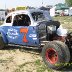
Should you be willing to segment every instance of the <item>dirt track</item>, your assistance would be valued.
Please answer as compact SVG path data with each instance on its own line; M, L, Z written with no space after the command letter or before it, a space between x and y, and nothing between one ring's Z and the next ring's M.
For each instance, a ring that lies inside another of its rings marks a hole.
M15 49L9 50L11 49L6 49L4 50L0 50L0 72L36 72L35 61L37 60L41 60L42 62L42 59L40 55L38 55L40 54L33 51L29 52L31 51L27 50L21 49L23 50L19 49Z
M29 49L17 48L13 47L10 47L6 48L2 49L4 50L0 50L0 72L65 72L72 72L72 70L71 71L70 70L72 67L70 69L69 69L69 67L68 68L69 70L68 71L65 69L67 68L63 68L63 71L57 71L50 69L46 67L42 60L41 53L41 51Z
M46 67L42 60L41 53L41 51L29 49L25 49L21 48L22 49L13 47L9 47L7 48L2 49L4 50L0 50L0 72L56 72L58 71L54 71Z

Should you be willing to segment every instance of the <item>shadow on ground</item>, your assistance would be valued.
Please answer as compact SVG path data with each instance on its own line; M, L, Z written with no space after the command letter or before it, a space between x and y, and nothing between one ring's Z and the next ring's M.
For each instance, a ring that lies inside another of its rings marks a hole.
M19 47L11 46L7 46L4 48L0 50L14 50L19 49L19 51L24 52L33 52L41 54L42 49L37 49L29 48L25 48L21 47L23 48Z

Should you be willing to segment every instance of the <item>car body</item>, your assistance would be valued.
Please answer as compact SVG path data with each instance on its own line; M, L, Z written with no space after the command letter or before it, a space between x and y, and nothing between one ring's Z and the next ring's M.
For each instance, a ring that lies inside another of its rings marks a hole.
M40 40L39 42L38 31L39 23L43 21L44 22L45 21L52 20L50 16L44 18L46 18L46 20L45 20L41 18L39 18L43 20L36 20L36 18L32 18L35 16L33 15L34 16L30 15L34 13L35 14L39 13L37 14L41 13L39 14L45 13L43 11L39 10L23 10L21 11L16 11L8 14L3 24L2 26L1 24L0 31L4 31L3 32L5 36L4 37L4 42L8 43L9 45L9 43L12 44L17 44L31 46L39 46L40 42L39 44ZM20 25L17 25L17 23L19 20L16 22L14 21L16 21L15 18L16 17L18 16L20 17L23 16L23 17L26 16L27 18L27 15L30 22L29 23L31 24L27 25L23 25L23 22L19 22L18 24ZM43 26L42 28L44 28ZM26 35L25 33L26 31Z

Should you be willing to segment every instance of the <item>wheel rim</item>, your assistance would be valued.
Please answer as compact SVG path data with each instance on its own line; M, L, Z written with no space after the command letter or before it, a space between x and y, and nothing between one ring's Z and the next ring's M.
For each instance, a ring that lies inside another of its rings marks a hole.
M50 62L51 64L55 64L58 60L58 55L56 51L57 50L52 49L54 48L50 48L46 50L46 60Z

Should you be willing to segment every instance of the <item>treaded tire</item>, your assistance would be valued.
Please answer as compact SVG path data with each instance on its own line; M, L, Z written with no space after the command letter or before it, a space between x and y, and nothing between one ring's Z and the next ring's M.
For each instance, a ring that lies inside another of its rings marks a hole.
M61 48L62 51L65 56L65 61L68 62L70 61L70 52L68 46L64 43L60 41L55 41Z
M54 69L59 69L63 67L69 62L70 58L70 53L68 48L66 44L62 42L58 41L50 41L52 42L48 42L44 47L42 50L42 56L43 60L48 67ZM65 65L65 63L66 63L66 64Z
M4 41L3 40L1 33L0 36L0 49L3 49L5 45Z

